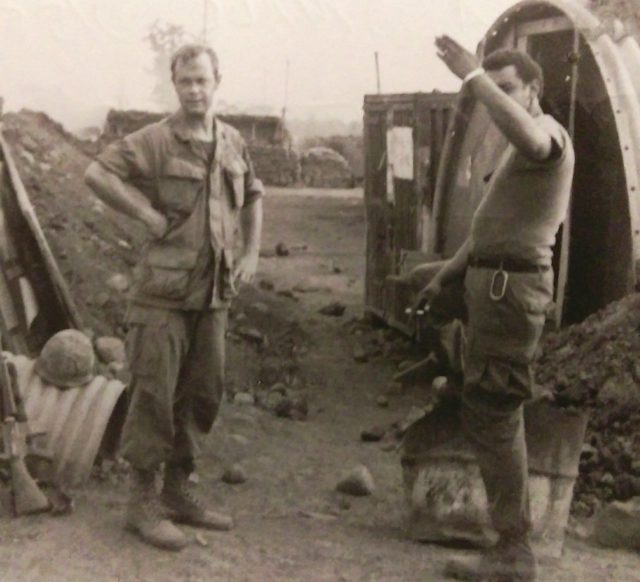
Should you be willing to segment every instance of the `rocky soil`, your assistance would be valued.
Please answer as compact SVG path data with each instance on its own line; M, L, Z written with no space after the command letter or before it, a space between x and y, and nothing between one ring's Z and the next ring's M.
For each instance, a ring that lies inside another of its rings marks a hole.
M362 318L364 220L361 200L351 192L272 190L266 204L264 250L257 282L245 288L232 311L229 338L229 383L223 415L204 445L196 486L209 503L222 506L235 515L239 526L229 534L189 534L192 545L176 557L143 546L120 528L127 494L126 467L113 460L104 460L87 486L75 492L76 512L64 518L0 519L0 570L11 580L270 580L437 580L451 549L413 544L403 531L406 505L397 450L405 419L428 404L423 387L401 387L390 380L399 369L427 355L393 330L374 327ZM118 216L94 200L82 183L82 175L90 160L91 146L78 141L40 113L23 112L4 116L4 128L37 213L87 326L100 335L123 336L124 286L144 235L137 225ZM637 495L638 424L636 351L640 321L640 300L633 295L579 325L548 336L538 368L538 382L556 396L557 405L589 407L592 412L574 503L576 520L589 516L600 502ZM635 555L604 550L571 537L563 561L542 565L541 581L634 580L640 563ZM358 497L335 490L345 481Z

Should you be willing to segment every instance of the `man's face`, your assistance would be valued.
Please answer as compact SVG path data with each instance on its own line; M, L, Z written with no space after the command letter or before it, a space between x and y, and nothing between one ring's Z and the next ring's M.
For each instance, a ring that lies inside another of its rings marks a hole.
M532 106L538 94L538 85L537 80L527 84L521 79L514 65L510 65L501 69L493 71L488 71L488 74L503 92L525 108L526 110L531 112Z
M187 61L178 61L175 69L174 80L174 85L181 107L185 114L196 117L204 116L213 104L214 93L218 86L213 69L212 63L208 55L203 53Z

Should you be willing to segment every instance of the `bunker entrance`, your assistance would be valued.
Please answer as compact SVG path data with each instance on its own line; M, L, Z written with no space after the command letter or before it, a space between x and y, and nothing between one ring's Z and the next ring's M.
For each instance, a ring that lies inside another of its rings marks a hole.
M611 102L606 86L591 50L581 39L575 52L573 29L554 32L530 35L526 39L526 49L544 70L545 86L542 107L572 132L576 158L570 217L558 234L554 252L554 267L556 278L557 301L562 303L562 324L577 323L592 313L626 294L630 289L629 270L632 249L627 189L620 144ZM563 245L568 245L568 255L564 272L562 266ZM576 81L572 81L577 68Z

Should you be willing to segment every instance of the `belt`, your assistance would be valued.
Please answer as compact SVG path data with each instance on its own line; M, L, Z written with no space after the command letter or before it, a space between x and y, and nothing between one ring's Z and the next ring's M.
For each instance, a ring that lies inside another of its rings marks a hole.
M479 257L471 255L468 260L468 266L477 268L500 269L509 272L532 273L545 272L550 269L550 265L539 265L531 263L525 260L509 257L490 256L484 257Z

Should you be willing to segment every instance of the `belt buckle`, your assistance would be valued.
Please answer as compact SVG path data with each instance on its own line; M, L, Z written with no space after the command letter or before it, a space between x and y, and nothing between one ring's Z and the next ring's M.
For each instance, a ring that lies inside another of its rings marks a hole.
M500 267L493 273L489 294L492 301L500 301L505 296L509 277L508 272L504 270L502 262L501 261Z

